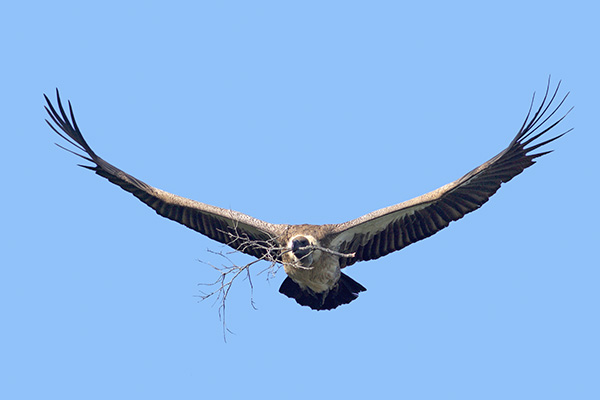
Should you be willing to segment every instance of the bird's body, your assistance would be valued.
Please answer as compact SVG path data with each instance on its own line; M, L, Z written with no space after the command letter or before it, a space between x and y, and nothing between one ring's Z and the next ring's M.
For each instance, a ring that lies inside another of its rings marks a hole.
M298 225L272 224L232 210L228 210L184 198L153 187L120 170L97 156L86 142L77 125L69 102L69 115L65 112L57 92L58 113L47 97L47 110L57 129L48 121L53 130L85 154L78 154L95 165L86 167L131 193L162 216L171 219L244 253L263 259L283 264L287 277L281 285L280 292L302 304L318 310L332 309L358 298L358 293L367 289L343 273L342 269L359 261L372 260L401 249L415 242L430 236L483 205L497 191L501 184L508 181L534 163L534 159L550 152L529 154L534 150L557 139L565 133L537 143L533 143L557 125L565 116L543 127L562 105L567 96L554 108L550 109L559 87L549 96L549 85L545 96L537 111L531 114L532 107L519 132L506 149L488 161L455 181L414 199L375 211L345 223L322 225Z

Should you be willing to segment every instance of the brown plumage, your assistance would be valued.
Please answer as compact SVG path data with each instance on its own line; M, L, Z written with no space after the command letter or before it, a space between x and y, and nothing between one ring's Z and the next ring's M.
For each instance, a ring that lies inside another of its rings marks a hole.
M433 191L405 202L381 209L342 224L306 225L272 224L235 211L220 208L181 197L153 187L120 170L96 155L87 143L76 123L70 101L68 115L63 107L57 90L58 112L46 96L47 111L53 123L46 121L54 131L78 149L82 154L66 149L92 163L88 168L135 196L162 216L178 222L215 240L254 257L273 260L283 264L287 276L279 291L301 304L318 310L331 309L354 300L365 288L341 272L341 268L363 261L376 259L430 236L483 205L498 190L502 183L507 182L533 164L535 159L551 151L531 152L557 139L570 131L536 142L562 121L569 111L553 122L549 122L563 104L569 93L554 107L560 85L551 93L549 83L539 108L532 114L535 95L526 118L518 133L505 150L457 180Z

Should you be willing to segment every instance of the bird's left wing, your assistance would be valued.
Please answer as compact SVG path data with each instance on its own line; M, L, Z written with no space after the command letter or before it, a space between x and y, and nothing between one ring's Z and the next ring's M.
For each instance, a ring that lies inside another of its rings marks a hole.
M569 112L555 122L546 124L562 105L568 95L568 92L556 107L550 108L556 99L560 83L552 94L549 93L549 82L542 103L532 116L533 98L528 115L519 132L506 149L494 157L457 180L438 189L408 201L378 210L342 224L332 225L329 235L331 242L331 249L347 254L355 253L354 257L339 259L343 267L361 261L376 259L430 236L483 205L498 190L502 183L507 182L534 163L534 159L550 152L529 153L559 138L569 131L538 143L533 143L554 128Z
M69 115L65 112L57 90L56 94L59 113L45 94L47 105L46 110L56 127L50 121L46 121L55 132L85 154L80 154L60 146L60 147L77 155L96 165L93 166L82 166L91 170L135 196L162 216L180 223L215 240L247 254L260 258L268 254L271 260L278 259L277 249L277 240L285 231L288 225L271 224L236 211L224 209L192 200L169 193L151 186L126 173L99 157L88 145L76 123L70 101L69 105Z

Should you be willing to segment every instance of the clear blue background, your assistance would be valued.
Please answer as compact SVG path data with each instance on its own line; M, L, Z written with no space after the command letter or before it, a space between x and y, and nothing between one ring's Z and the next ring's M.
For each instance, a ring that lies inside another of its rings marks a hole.
M23 1L0 6L2 144L0 151L2 189L0 398L9 399L150 399L249 398L280 399L333 398L478 399L600 399L598 177L600 80L598 7L593 1L413 2L369 1L105 2ZM137 177L164 190L278 223L336 223L420 195L455 179L499 152L509 143L525 117L533 91L544 91L549 73L572 93L566 104L576 108L561 127L576 130L551 145L556 150L499 191L486 206L433 237L382 259L352 266L346 272L369 289L357 301L330 312L314 312L277 293L283 271L268 283L263 275L253 277L256 311L251 308L248 282L238 281L229 297L227 323L234 332L225 344L216 304L198 301L199 283L216 279L215 271L197 260L219 264L220 259L206 250L225 250L217 243L161 217L128 194L75 164L81 161L53 145L61 140L45 125L42 93L53 94L55 86L74 104L77 120L92 147L104 158Z

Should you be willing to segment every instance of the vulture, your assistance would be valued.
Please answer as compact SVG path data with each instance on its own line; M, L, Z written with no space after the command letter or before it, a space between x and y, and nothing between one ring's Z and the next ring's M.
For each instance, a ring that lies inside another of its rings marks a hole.
M560 116L555 116L569 95L558 97L560 82L552 92L549 82L540 105L536 109L534 93L525 121L506 149L460 178L437 189L407 201L377 210L344 223L319 225L302 224L298 225L272 224L233 210L221 208L175 195L149 185L112 165L96 154L85 140L76 122L70 101L67 114L56 89L56 108L45 94L46 109L51 121L45 120L56 133L80 151L79 152L60 147L85 159L93 165L82 165L136 197L160 215L179 223L238 251L260 259L267 259L283 265L286 275L279 292L314 310L329 310L354 301L365 288L340 270L357 262L377 259L430 236L483 205L504 184L533 164L538 157L548 154L551 150L537 150L571 131L548 137L547 133L557 126L571 110Z

